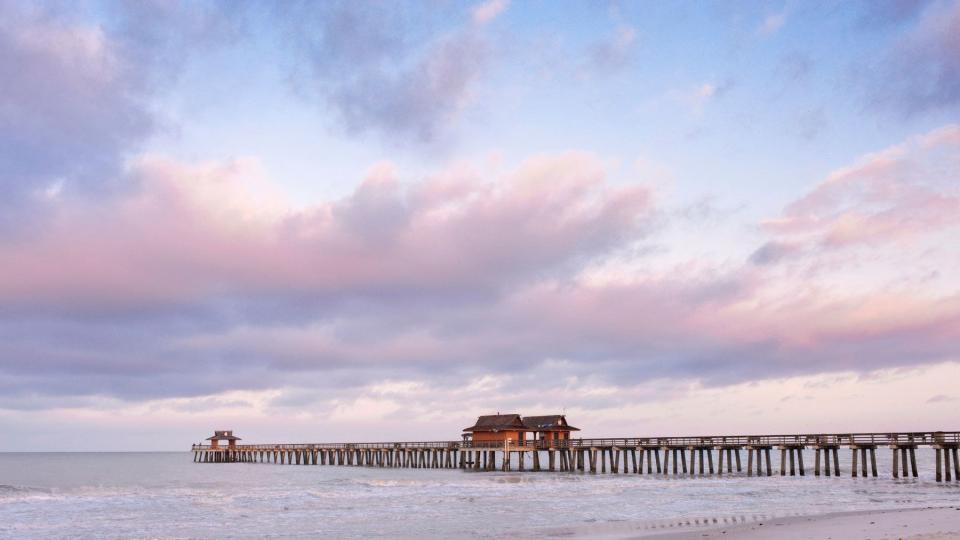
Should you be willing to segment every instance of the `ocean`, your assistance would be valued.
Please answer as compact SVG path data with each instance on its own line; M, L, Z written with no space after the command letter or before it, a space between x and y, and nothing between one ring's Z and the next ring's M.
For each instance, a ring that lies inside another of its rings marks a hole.
M934 483L932 449L919 449L920 479L890 479L889 449L878 450L880 478L849 478L849 452L841 457L842 477L815 477L810 470L805 477L687 476L542 472L480 472L448 470L283 465L252 463L194 464L190 453L0 453L0 538L312 538L320 536L339 538L492 538L519 536L546 537L591 536L590 531L656 531L694 527L698 525L846 511L955 505L960 499L960 483ZM812 452L804 461L812 464Z

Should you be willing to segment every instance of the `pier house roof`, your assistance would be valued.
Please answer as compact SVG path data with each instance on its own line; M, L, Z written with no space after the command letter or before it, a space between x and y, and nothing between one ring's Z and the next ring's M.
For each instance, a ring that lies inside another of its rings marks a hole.
M579 431L581 429L568 425L566 420L565 415L544 415L542 416L527 416L523 417L523 422L527 429L531 431L543 432L554 431Z
M519 414L497 414L495 415L486 415L478 417L475 425L463 429L464 432L487 432L510 431L526 431L526 427Z
M213 436L207 438L206 440L211 441L215 440L236 441L241 440L241 438L234 436L232 430L216 430Z

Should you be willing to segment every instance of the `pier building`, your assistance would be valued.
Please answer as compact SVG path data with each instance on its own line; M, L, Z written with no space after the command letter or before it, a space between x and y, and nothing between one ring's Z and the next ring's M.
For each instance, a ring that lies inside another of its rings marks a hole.
M573 427L568 425L565 415L559 415L533 416L527 416L523 417L523 423L529 431L534 434L534 441L550 441L556 443L569 439L571 431L580 431L579 428Z
M237 441L242 440L238 437L234 436L232 430L215 430L214 435L205 439L210 442L210 446L212 449L216 449L220 447L220 441L224 441L227 442L227 448L236 448Z
M492 415L479 416L474 425L463 429L464 433L470 435L465 440L481 442L494 442L523 445L528 429L519 414L498 414Z

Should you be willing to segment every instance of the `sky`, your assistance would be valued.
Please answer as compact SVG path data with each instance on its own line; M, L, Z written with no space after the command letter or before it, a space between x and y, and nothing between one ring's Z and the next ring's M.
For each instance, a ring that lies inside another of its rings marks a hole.
M565 414L584 437L959 429L960 382L960 2L941 0L734 2L556 2L548 1L292 2L36 2L0 1L0 451L184 450L216 429L232 429L249 443L454 439L482 413Z

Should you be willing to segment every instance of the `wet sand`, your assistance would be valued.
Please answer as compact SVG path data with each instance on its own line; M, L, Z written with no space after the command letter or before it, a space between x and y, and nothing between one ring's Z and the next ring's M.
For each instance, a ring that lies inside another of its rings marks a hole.
M748 523L724 525L690 526L683 530L665 531L627 523L607 524L590 527L551 530L550 537L661 540L715 540L719 539L776 540L960 540L960 505L953 507L853 512L819 515L763 519Z

